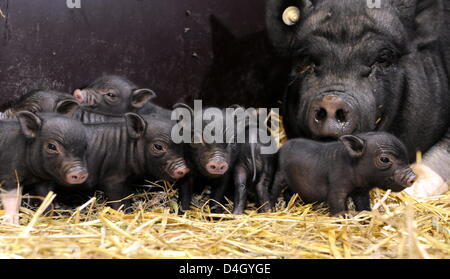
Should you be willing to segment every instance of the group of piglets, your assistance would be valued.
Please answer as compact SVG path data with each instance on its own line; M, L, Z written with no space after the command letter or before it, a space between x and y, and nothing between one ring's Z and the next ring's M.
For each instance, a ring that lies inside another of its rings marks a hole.
M151 90L137 87L126 78L115 76L103 76L84 89L74 91L73 95L54 91L38 90L26 94L0 114L0 143L2 147L0 158L3 163L0 169L1 198L5 211L5 219L9 222L18 224L18 214L23 188L43 196L59 187L83 189L89 193L99 190L103 191L113 208L128 208L130 200L121 200L131 193L130 180L149 179L175 181L189 172L184 156L183 146L174 144L170 136L174 121L170 120L170 111L149 102L157 95Z
M352 136L342 136L338 142L321 143L304 139L290 139L276 154L261 154L261 148L264 144L257 140L250 142L249 138L257 138L256 131L268 128L249 129L249 125L244 125L246 142L242 143L174 143L171 137L172 129L177 122L171 119L172 111L161 107L151 102L157 96L152 90L138 87L126 78L118 76L104 76L97 79L85 88L76 90L71 94L48 90L37 90L27 93L0 114L0 159L3 163L0 169L1 197L7 222L18 224L19 209L24 189L42 196L59 188L81 189L92 195L97 189L103 191L112 208L129 209L132 201L125 198L133 193L132 183L146 180L166 180L172 182L179 188L182 211L188 210L196 187L210 187L210 206L216 212L222 212L221 204L230 184L234 185L234 214L244 213L248 194L255 194L259 206L262 211L268 211L272 209L283 187L287 186L292 191L298 193L304 202L327 202L333 215L345 213L347 200L351 196L357 210L370 210L369 191L376 186L395 191L400 191L413 184L416 176L408 166L406 150L402 143L390 134L373 132ZM182 106L193 112L189 105L177 104L174 108Z

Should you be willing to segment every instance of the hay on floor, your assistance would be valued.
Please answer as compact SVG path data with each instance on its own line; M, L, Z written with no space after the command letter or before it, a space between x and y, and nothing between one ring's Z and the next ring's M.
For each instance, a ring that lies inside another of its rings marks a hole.
M177 193L166 183L164 191L142 194L144 200L138 201L132 215L113 210L95 198L74 210L53 210L48 217L42 215L42 208L35 211L21 208L21 226L0 224L0 257L7 258L230 258L450 258L450 239L449 228L450 194L416 201L405 193L393 194L379 190L372 191L374 211L362 212L352 217L342 218L329 217L326 206L303 204L296 195L287 204L281 200L277 205L277 211L272 213L257 213L256 208L249 207L245 215L237 216L229 214L211 214L203 197L197 196L194 202L195 206L183 215L179 215L176 200ZM45 201L54 197L51 192ZM231 204L227 204L226 209L231 210Z

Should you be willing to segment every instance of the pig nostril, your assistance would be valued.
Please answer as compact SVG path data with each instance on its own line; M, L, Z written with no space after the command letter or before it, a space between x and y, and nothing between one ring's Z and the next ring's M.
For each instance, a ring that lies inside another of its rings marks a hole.
M211 165L210 168L212 169L216 169L216 166L215 165Z
M316 121L322 121L326 119L327 115L327 111L325 109L321 108L320 109L316 111L315 117Z
M346 114L344 110L343 109L339 109L338 111L337 109L335 116L337 121L341 123L343 123L347 122L346 118Z

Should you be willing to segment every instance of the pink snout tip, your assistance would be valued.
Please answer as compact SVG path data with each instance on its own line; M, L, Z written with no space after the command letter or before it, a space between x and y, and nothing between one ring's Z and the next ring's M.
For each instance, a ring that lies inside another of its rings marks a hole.
M406 187L411 187L417 180L417 175L414 173L412 173L408 178L406 182Z
M183 168L179 168L175 170L174 170L171 176L175 179L179 179L183 177L188 173L189 173L190 169L186 167L181 167Z
M217 175L221 175L226 173L229 167L228 164L229 163L217 161L211 161L213 162L209 162L206 166L207 171L211 174Z
M80 184L84 183L87 179L88 177L88 173L86 172L69 172L66 176L66 182L69 184Z
M76 89L73 93L74 98L81 103L83 103L84 99L85 99L84 96L83 92L79 89Z

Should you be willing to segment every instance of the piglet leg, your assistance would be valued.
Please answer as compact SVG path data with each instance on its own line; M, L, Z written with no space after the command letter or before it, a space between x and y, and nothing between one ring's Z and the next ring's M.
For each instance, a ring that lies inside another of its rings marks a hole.
M262 212L266 212L270 211L272 207L271 204L270 199L269 188L271 181L270 172L266 169L262 174L256 186L256 189L260 206L262 206L261 209Z
M218 180L216 184L215 182L212 189L211 198L214 200L220 203L222 203L224 198L224 194L229 181L229 176L230 175L226 174L219 179ZM212 212L217 213L222 213L223 211L223 207L213 202L210 202L210 205Z
M286 186L285 180L284 177L285 177L282 171L278 170L275 175L275 176L272 187L270 199L273 207L275 205L283 187Z
M234 175L235 193L233 214L242 214L244 211L246 203L247 197L247 177L248 175L246 169L242 166L240 166L236 168Z
M327 201L331 215L336 216L342 215L346 212L347 208L346 204L348 196L348 194L349 193L337 190L334 191L332 190L328 192ZM346 187L342 187L338 186L337 188L342 189Z
M189 210L190 204L192 199L194 183L193 180L192 175L189 175L179 180L179 184L181 205L181 211L185 211Z
M351 197L355 205L357 211L371 211L370 200L369 192L365 191L363 192L355 192L351 194Z
M21 187L18 189L16 188L12 190L6 191L0 194L0 198L4 207L5 212L5 216L4 217L6 222L9 223L18 225L19 223L19 210L21 202L22 193L22 189Z
M109 206L114 209L117 210L122 206L125 213L131 211L131 201L132 200L128 199L123 200L132 193L129 187L123 183L105 183L104 190L105 195L109 201Z
M55 185L51 182L44 182L42 183L38 183L34 185L33 184L34 191L38 197L43 198L45 198L48 194L50 191L55 192ZM55 204L55 201L52 201L52 206L47 207L44 212L46 214L51 211ZM36 207L39 207L40 203L40 202L36 204Z

